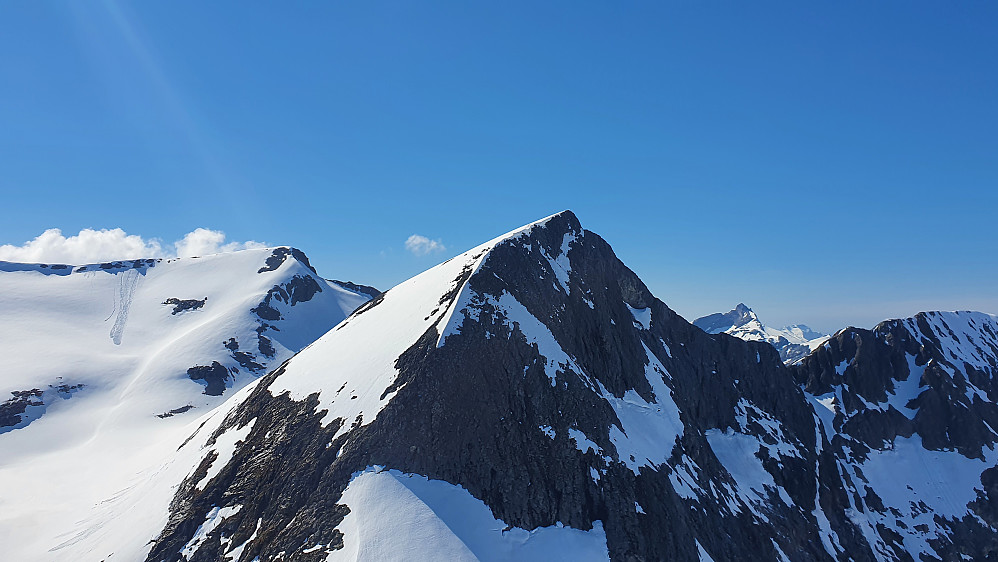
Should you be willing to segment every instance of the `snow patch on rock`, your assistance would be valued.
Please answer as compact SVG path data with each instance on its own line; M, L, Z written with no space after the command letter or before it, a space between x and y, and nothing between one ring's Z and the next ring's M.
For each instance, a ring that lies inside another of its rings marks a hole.
M340 500L351 509L338 528L343 534L344 548L328 553L327 562L364 560L451 561L545 561L552 560L609 561L605 533L599 520L587 531L558 525L538 528L531 531L510 526L493 516L490 509L460 486L398 471L371 468L354 476Z

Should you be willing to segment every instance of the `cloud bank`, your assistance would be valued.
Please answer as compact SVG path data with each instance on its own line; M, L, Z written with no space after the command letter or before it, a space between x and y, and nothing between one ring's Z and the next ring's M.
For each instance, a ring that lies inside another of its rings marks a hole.
M77 235L64 236L60 229L54 228L45 231L37 237L19 246L10 244L0 245L0 260L14 262L83 264L119 260L146 258L190 257L245 249L267 247L262 243L253 241L225 243L225 234L221 231L200 228L188 233L181 239L166 247L157 238L145 239L138 235L129 235L120 228L95 230L83 229Z
M235 251L246 249L262 248L268 245L254 241L225 243L225 234L221 231L198 228L187 234L180 240L174 243L177 257L188 257Z
M441 240L432 240L427 237L413 233L405 242L405 249L417 256L424 256L433 253L441 252L446 250L445 246L442 244Z

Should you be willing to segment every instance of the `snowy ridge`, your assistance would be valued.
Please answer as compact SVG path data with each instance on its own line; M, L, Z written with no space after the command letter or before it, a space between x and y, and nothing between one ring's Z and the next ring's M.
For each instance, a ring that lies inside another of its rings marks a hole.
M923 313L915 317L902 320L908 330L919 341L937 341L939 346L945 350L945 359L960 364L968 364L979 370L993 370L998 368L998 316L979 312L966 311L960 312L937 312Z

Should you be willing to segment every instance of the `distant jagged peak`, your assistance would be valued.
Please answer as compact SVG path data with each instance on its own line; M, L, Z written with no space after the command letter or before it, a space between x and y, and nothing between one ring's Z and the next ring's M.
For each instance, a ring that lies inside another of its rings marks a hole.
M715 313L699 318L692 323L698 327L709 333L715 334L725 332L734 328L738 328L755 321L761 323L755 312L749 307L743 303L739 303L731 310L726 313Z
M819 338L827 337L827 335L817 331L804 324L793 324L783 328L783 330L791 333L805 340L811 340Z
M755 312L744 303L740 303L728 313L716 313L694 320L694 325L711 334L724 333L748 341L764 341L776 347L784 361L789 364L800 360L828 337L803 324L796 324L780 328L774 328L764 325Z
M727 314L735 313L741 317L754 317L756 316L752 309L743 303L739 303L733 310Z

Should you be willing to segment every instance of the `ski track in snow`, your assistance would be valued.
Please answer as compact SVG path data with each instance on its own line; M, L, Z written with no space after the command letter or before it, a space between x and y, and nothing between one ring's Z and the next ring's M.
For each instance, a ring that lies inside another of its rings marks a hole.
M130 269L118 274L119 287L116 305L117 314L109 335L115 345L120 345L128 315L140 276L138 269Z

